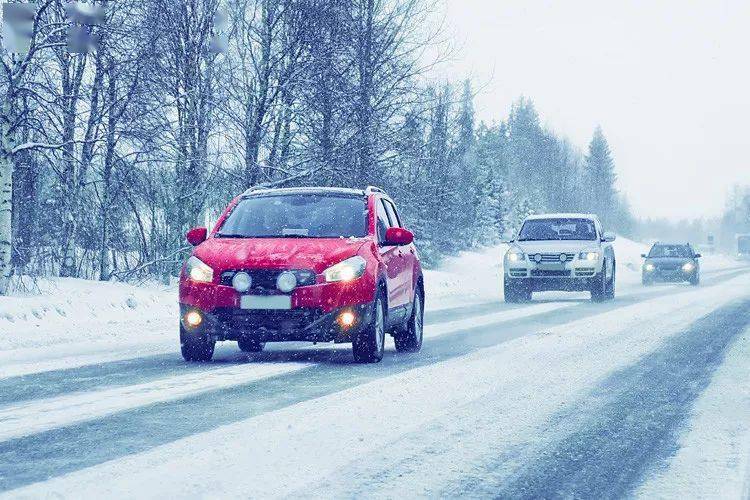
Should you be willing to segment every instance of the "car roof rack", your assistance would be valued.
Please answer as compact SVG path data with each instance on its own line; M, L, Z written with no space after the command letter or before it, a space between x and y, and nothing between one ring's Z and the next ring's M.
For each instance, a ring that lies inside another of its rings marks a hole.
M370 185L365 188L365 192L366 194L377 193L386 194L386 192L381 188L374 186Z

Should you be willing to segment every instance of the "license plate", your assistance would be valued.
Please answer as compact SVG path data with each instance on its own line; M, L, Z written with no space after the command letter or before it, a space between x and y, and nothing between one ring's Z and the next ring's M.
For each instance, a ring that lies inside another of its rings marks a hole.
M240 300L240 305L241 309L260 310L287 310L291 309L291 296L282 295L270 296L263 296L243 295Z
M558 263L543 263L538 266L539 269L546 270L565 270L566 268L565 264L560 262L556 262Z

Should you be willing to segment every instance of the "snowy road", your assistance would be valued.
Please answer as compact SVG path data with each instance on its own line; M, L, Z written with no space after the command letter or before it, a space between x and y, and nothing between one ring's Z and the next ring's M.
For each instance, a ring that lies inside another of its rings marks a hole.
M593 304L582 296L544 295L530 305L480 304L428 312L425 348L416 355L398 355L391 349L379 365L355 365L348 346L275 346L260 355L245 355L229 345L218 350L215 362L205 365L185 364L176 352L0 378L0 496L31 497L60 495L70 498L113 496L173 497L216 496L408 497L412 496L537 497L706 496L747 496L750 466L750 269L740 268L705 273L702 286L625 287L613 303Z

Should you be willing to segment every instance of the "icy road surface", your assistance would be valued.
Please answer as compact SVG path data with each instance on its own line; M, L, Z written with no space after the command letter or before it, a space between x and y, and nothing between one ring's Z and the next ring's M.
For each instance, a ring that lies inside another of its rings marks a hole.
M705 271L702 285L622 286L614 303L591 304L585 295L542 294L528 306L493 302L428 312L425 346L420 354L400 355L391 346L380 365L355 365L348 346L274 345L259 355L241 354L233 343L222 344L212 364L185 364L177 352L115 359L90 353L81 365L56 369L55 360L0 373L0 496L15 498L61 497L70 498L134 497L155 498L307 496L314 497L593 497L746 498L750 481L750 268Z

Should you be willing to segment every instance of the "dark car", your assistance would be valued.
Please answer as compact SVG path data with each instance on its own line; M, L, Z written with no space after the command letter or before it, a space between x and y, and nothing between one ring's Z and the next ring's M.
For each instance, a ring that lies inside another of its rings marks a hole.
M645 259L642 272L642 283L647 286L657 282L688 282L696 287L700 282L700 268L699 259L702 255L695 252L690 244L680 244L654 243L648 255L642 254Z

